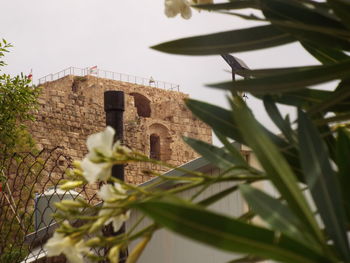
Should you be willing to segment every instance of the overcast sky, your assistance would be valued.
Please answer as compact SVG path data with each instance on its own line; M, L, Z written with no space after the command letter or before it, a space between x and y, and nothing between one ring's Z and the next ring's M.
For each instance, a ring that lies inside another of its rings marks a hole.
M14 47L5 59L8 64L4 71L10 74L29 73L32 67L35 80L50 73L54 73L71 66L83 68L96 65L102 69L139 76L175 83L180 85L180 90L194 98L207 101L222 106L226 105L224 92L204 87L208 83L229 80L231 75L224 70L229 68L220 56L189 56L171 55L151 50L150 46L166 41L182 37L216 32L253 26L254 24L234 17L215 13L193 11L193 17L187 21L180 17L168 18L164 15L164 0L31 0L27 1L19 0L0 0L0 36L13 43ZM252 68L304 65L317 63L298 45L292 44L276 49L267 49L255 52L238 53L234 55L242 59ZM273 125L268 120L260 103L250 96L248 102L253 109L258 119L274 130Z

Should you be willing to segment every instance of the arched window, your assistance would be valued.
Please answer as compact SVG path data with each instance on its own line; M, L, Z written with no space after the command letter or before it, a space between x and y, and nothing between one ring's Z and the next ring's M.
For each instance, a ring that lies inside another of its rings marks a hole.
M151 115L151 113L150 100L146 97L138 93L130 93L131 97L132 95L134 99L134 104L137 110L137 112L138 116L143 117L150 117Z
M160 160L160 137L156 134L151 134L150 139L150 158L158 160Z
M153 124L149 126L149 153L150 157L159 160L166 161L170 160L172 155L172 151L170 147L171 142L172 144L172 139L169 133L169 131L167 127L162 124L158 123L153 123Z

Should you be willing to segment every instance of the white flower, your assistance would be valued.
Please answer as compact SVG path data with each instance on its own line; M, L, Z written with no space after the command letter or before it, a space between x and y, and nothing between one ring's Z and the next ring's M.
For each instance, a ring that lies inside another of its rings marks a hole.
M165 0L164 5L165 3L165 13L167 17L175 17L179 12L184 19L190 19L192 14L189 2L186 0Z
M114 136L115 132L114 129L108 126L104 131L89 136L87 140L87 146L89 151L83 160L80 165L83 171L83 175L89 183L93 183L99 180L103 181L107 181L111 175L111 172L113 164L113 160L121 161L121 163L125 162L128 158L124 156L132 151L129 148L121 145L119 141L113 144Z
M85 157L81 163L81 167L83 170L83 175L88 182L90 183L94 183L98 179L102 181L106 181L111 176L112 166L114 164L108 162L104 163L96 163L92 162L89 158Z
M113 228L116 233L122 226L125 221L129 219L130 215L130 210L127 211L116 216L111 216L112 210L110 209L102 208L99 212L99 216L105 217L109 217L109 218L106 222L105 220L105 225L107 225L110 223L112 223Z
M105 184L101 187L99 192L98 193L99 196L103 201L109 203L124 199L128 197L126 193L126 189L120 184L119 183L115 183L114 185L109 184ZM103 207L102 208L99 212L99 216L103 218L108 218L105 222L104 224L107 225L110 223L112 223L114 231L117 232L121 227L124 222L128 219L130 215L130 211L129 210L118 215L114 216L113 215L114 210L106 207L106 203L104 203Z
M113 143L115 132L113 128L109 126L105 128L105 130L99 133L93 134L88 137L87 141L87 145L89 152L86 157L91 161L94 162L99 162L101 159L100 155L102 154L103 156L107 157L111 157L113 152Z
M104 201L107 202L111 202L124 199L127 198L126 191L121 184L117 183L115 183L114 186L110 184L106 184L102 185L98 193L99 197Z
M44 247L47 251L47 255L50 256L57 256L61 254L61 253L65 254L66 257L70 263L84 263L83 256L84 253L88 253L89 249L85 246L83 241L81 239L79 242L75 242L68 236L64 236L64 234L59 233L55 232L53 236L48 240Z

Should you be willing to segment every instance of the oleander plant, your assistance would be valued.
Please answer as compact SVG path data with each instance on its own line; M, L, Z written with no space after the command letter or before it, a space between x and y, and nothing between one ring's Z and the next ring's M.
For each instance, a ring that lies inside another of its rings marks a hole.
M220 148L192 138L184 138L185 142L223 172L219 175L211 176L187 170L189 177L173 178L152 173L162 180L182 180L179 187L162 191L151 191L151 186L139 187L125 183L110 176L112 165L134 162L150 162L170 166L148 157L113 141L114 132L111 128L90 137L87 142L89 153L70 173L72 179L60 186L67 190L80 186L86 182L109 182L101 187L98 194L104 202L100 207L90 206L83 201L65 201L57 205L60 210L58 217L65 220L46 246L50 256L63 252L71 262L82 262L84 256L99 260L91 251L91 247L109 247L107 258L112 262L118 262L118 255L134 240L139 239L139 243L129 255L127 262L135 262L158 229L165 228L189 238L242 257L233 256L232 262L258 262L268 259L280 262L350 262L349 232L350 224L350 192L347 188L350 183L350 133L349 129L350 101L350 2L346 0L235 0L217 3L209 1L165 0L165 14L171 18L178 14L187 19L191 17L191 9L206 10L261 23L253 27L186 38L160 44L151 48L167 53L189 55L223 55L275 47L294 42L319 61L319 65L281 68L250 69L239 64L232 64L232 73L244 77L236 81L230 80L208 86L228 91L229 109L191 99L186 100L187 107L199 118L211 127L224 146ZM250 208L249 212L237 218L211 211L207 206L236 191L240 191ZM132 210L138 210L153 220L153 224L140 231L135 231L136 226L113 237L105 237L100 233L104 225L112 223L114 230L118 231ZM199 190L222 181L235 181L237 185L199 202L183 200L177 196L179 192L194 188ZM273 133L255 119L254 114L241 97L242 91L263 101L267 113L279 130L278 134ZM231 145L232 140L251 147L262 168L251 167L236 148ZM253 186L256 181L266 181L271 183L278 193L277 197ZM277 104L288 105L295 108L298 116L294 119L281 113ZM85 220L81 227L73 227L69 222L76 219ZM337 85L322 90L318 85L330 81ZM88 208L92 211L90 215L82 215L79 211L83 208ZM263 223L258 225L254 222L253 217L259 217ZM86 238L88 234L94 234L92 238Z

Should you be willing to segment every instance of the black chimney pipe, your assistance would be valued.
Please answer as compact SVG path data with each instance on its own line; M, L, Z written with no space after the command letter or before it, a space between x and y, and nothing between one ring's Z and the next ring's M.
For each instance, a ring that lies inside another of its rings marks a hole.
M117 140L123 143L123 114L125 110L124 95L124 91L106 91L104 94L104 109L106 113L106 126L111 126L115 131L114 143ZM115 165L112 169L112 176L119 179L124 181L124 165Z
M124 128L123 119L123 114L125 110L124 95L124 91L104 91L104 108L106 115L106 126L111 126L115 130L115 134L114 141L119 141L123 144L123 126ZM112 168L112 176L118 179L123 181L125 180L124 175L124 165L114 165ZM106 236L114 236L119 235L125 233L125 223L118 232L114 232L111 223L104 231ZM127 249L120 252L120 256L119 263L125 263L128 255L128 251Z

